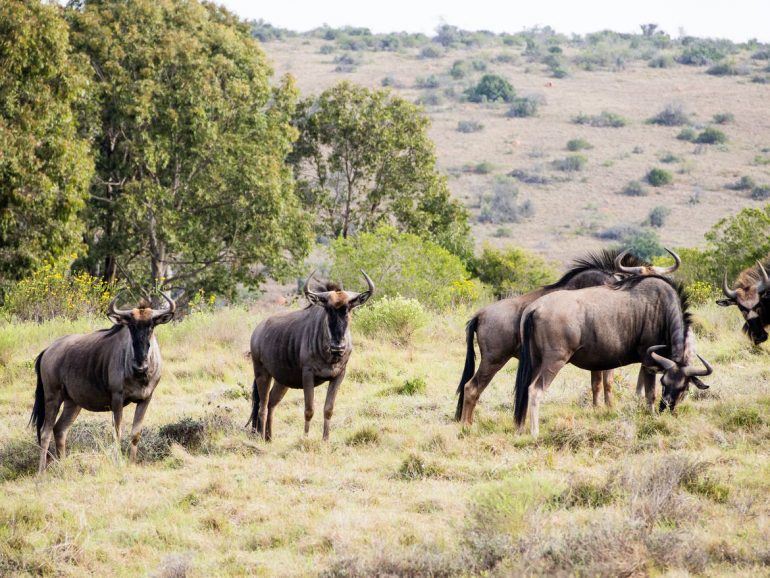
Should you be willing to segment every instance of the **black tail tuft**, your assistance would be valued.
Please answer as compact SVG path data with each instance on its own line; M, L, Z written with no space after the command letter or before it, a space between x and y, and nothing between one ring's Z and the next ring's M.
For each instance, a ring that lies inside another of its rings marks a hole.
M519 361L516 378L515 389L515 393L514 416L516 425L520 426L525 422L528 409L529 397L529 387L532 382L535 369L535 365L532 358L533 351L531 341L534 324L533 313L529 312L524 320L521 351Z
M45 418L45 396L40 367L42 357L45 352L45 350L38 355L35 361L35 370L37 378L37 382L33 407L29 423L29 425L34 425L36 429L38 442L40 445L41 439L41 433Z
M256 378L253 383L252 398L252 410L250 415L249 420L246 425L248 426L250 422L253 431L254 429L257 433L261 434L261 423L258 424L258 414L260 401L259 394L256 382Z
M464 386L471 378L475 372L475 360L474 335L477 331L478 325L478 316L473 316L466 325L466 332L467 350L465 364L461 379L457 389L458 401L454 420L459 421L461 417L464 401Z

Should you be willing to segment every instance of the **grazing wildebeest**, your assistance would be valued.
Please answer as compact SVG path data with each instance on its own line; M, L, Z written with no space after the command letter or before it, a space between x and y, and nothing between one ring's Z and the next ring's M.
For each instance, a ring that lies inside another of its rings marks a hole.
M669 267L655 267L623 251L615 250L604 250L577 260L557 282L528 293L498 301L479 310L469 321L466 328L467 351L464 369L457 391L459 397L456 410L455 418L470 426L476 404L481 394L493 378L512 357L518 357L521 344L519 329L521 314L527 306L544 295L561 290L573 290L600 285L631 275L642 275L649 274L666 275L675 271L680 263L679 257L669 250L676 263ZM612 372L595 371L590 374L594 406L598 405L600 392L603 386L605 403L612 406ZM479 367L475 370L474 333L477 339L481 356Z
M144 298L136 308L125 310L116 309L117 295L108 306L107 316L116 324L110 328L83 335L69 335L55 341L36 358L37 385L30 423L35 424L41 449L39 467L41 473L47 466L50 454L48 450L53 433L59 460L65 457L67 432L82 408L94 412L112 411L116 440L120 440L123 407L130 403L137 403L131 433L130 459L135 462L144 417L161 374L161 357L159 347L153 332L155 326L172 321L177 305L168 295L161 293L167 304L167 308L156 310ZM62 404L64 408L57 422L56 418Z
M524 310L521 323L522 344L521 357L516 379L515 406L515 421L520 427L524 423L529 405L531 433L537 437L539 426L538 410L541 397L562 367L568 363L592 371L602 371L641 362L646 370L640 373L650 410L654 409L655 393L655 372L662 372L663 392L660 407L661 411L667 407L673 411L691 383L702 389L708 388L697 377L711 374L712 368L699 356L706 369L698 369L692 365L694 352L693 334L689 329L691 320L684 288L666 277L650 276L630 277L615 283L572 291L555 292L540 298Z
M362 293L348 292L334 284L327 284L323 292L313 292L307 287L313 273L306 280L303 291L310 303L305 309L274 315L261 322L251 336L251 354L255 375L252 398L251 427L269 441L272 436L272 422L274 409L289 389L303 389L305 405L305 432L307 436L313 413L314 387L329 381L324 409L323 439L327 440L337 391L345 375L346 366L352 350L352 341L349 326L350 312L367 301L374 294L375 286L365 272L361 271L369 288Z
M726 271L723 280L723 292L727 298L717 300L717 304L724 306L736 305L746 321L743 329L755 345L760 344L767 340L768 334L765 328L770 324L770 279L766 270L762 263L758 261L756 267L751 267L741 272L736 281L735 289L731 289L728 284ZM767 264L770 266L770 259Z

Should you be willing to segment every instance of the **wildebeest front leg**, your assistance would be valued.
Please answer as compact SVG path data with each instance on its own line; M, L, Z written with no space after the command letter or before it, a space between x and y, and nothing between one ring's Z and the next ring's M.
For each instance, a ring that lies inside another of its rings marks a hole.
M120 393L113 393L111 397L111 409L113 417L113 421L115 437L117 457L120 455L121 431L121 427L123 408L123 395L121 391Z
M58 458L61 460L66 456L66 440L69 429L81 410L81 408L71 400L69 399L63 401L63 407L62 412L54 427L53 431L56 445Z
M613 408L612 392L612 388L614 377L614 370L609 370L602 372L602 377L604 393L604 397L605 405L609 408Z
M343 380L345 375L344 369L341 374L329 382L324 408L323 440L328 441L330 429L330 422L333 412L336 395L340 385Z
M132 462L136 462L137 452L137 448L141 435L145 414L151 400L151 397L136 404L131 433L131 443L129 453L130 459Z
M655 382L656 374L645 369L641 368L639 373L637 391L643 388L645 393L646 401L648 409L651 413L655 413L655 399L656 395L655 388Z
M311 373L307 372L303 374L303 387L305 407L304 413L305 419L304 432L307 436L309 432L310 422L312 419L314 411L314 390L315 384L314 375Z

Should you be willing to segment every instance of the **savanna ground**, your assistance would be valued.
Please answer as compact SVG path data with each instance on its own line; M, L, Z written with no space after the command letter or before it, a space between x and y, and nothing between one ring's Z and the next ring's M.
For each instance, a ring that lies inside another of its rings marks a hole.
M743 73L724 76L707 75L708 66L688 66L672 62L667 68L651 68L644 58L586 71L572 62L592 48L563 47L570 74L565 78L554 78L547 66L527 56L524 45L506 46L499 42L481 46L443 49L434 43L435 57L420 57L423 46L393 52L345 51L333 42L304 36L263 43L263 48L278 74L292 73L304 95L315 94L344 79L372 88L381 88L384 79L390 90L408 100L422 103L433 124L429 133L436 145L439 169L448 176L450 189L469 208L473 216L473 234L477 244L518 245L563 262L573 258L575 242L590 250L605 245L613 227L641 226L654 206L667 206L671 211L663 228L657 230L664 245L675 247L703 245L703 235L715 222L747 206L763 206L767 200L753 200L748 192L728 188L744 175L763 185L770 185L770 85L751 81L768 63L751 58L752 50L745 50L730 59ZM518 203L530 200L535 214L516 223L477 223L481 196L493 190L495 178L520 170L530 182L518 182ZM499 75L511 82L518 96L531 96L542 102L535 117L508 118L509 103L470 103L461 96L487 72ZM711 124L726 134L728 142L716 145L700 145L676 139L683 126L660 126L646 122L669 104L681 105L690 125L702 128ZM619 194L630 180L643 180L646 173L657 166L673 173L673 183L660 188L648 187L649 195L634 197ZM584 139L592 148L577 151L588 161L582 169L570 173L554 168L554 164L572 154L566 147L571 139ZM619 128L576 125L574 119L578 114L599 115L603 110L623 116L627 124ZM452 78L450 68L459 60L467 71L462 79ZM726 124L715 124L712 116L722 113L734 115ZM472 133L459 132L460 122L479 123ZM619 60L627 57L628 49L616 48ZM674 54L664 50L659 53L670 59Z
M594 575L767 575L770 562L770 455L770 367L766 348L752 348L741 332L738 312L707 305L697 311L700 352L716 366L709 391L693 391L674 415L649 416L634 393L636 365L619 371L615 410L590 407L588 374L571 367L561 373L544 399L540 440L513 431L512 392L516 363L512 361L484 392L473 427L463 431L453 420L456 387L464 359L463 325L470 311L434 316L408 345L396 346L384 336L364 337L354 324L355 349L337 403L330 443L321 443L323 385L316 393L316 413L309 438L302 436L302 393L291 390L276 412L275 441L266 445L243 428L250 410L251 367L245 354L251 329L269 311L257 307L198 313L157 330L166 364L147 417L138 466L115 458L109 414L82 413L71 431L68 458L37 478L34 432L26 426L34 394L33 357L58 335L104 326L102 319L0 326L0 575L107 575L120 576L325 575L329 576L574 574Z

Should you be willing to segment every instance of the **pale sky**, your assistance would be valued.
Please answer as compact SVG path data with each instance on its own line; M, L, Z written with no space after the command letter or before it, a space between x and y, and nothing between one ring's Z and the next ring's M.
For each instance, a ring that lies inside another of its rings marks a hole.
M548 25L562 33L584 33L607 29L619 32L639 32L639 24L650 22L658 23L660 28L676 38L681 30L692 36L728 38L738 42L754 38L770 43L770 0L632 0L497 0L379 0L375 2L359 0L272 0L268 2L249 0L216 0L243 18L265 20L275 25L298 31L306 31L326 23L334 27L347 25L368 27L375 32L407 31L431 34L439 23L445 22L465 29L515 32L538 25Z

